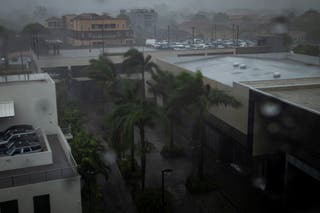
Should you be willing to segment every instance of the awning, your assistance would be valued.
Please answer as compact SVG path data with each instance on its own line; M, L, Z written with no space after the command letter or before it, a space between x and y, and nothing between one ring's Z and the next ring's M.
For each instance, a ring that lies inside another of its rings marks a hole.
M0 118L9 117L11 117L15 115L14 106L14 102L12 101L0 101Z

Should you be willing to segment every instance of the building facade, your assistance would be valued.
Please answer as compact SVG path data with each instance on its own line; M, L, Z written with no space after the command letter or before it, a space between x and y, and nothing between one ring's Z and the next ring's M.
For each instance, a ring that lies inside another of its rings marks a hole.
M155 37L157 33L157 29L158 15L156 11L152 9L151 10L145 9L134 9L129 11L123 10L120 11L120 15L125 15L129 18L130 22L130 26L134 33L135 38L136 37L151 38L155 38Z
M22 75L1 76L0 81L0 129L3 130L13 125L24 124L32 125L37 131L37 136L42 147L42 151L12 155L0 154L0 213L24 213L47 212L54 213L63 212L78 213L82 211L81 204L81 191L80 176L77 171L77 165L73 158L70 147L58 124L55 83L47 74L28 74Z
M133 45L133 33L129 28L127 19L119 18L113 18L109 16L105 15L91 14L81 14L72 19L71 24L71 36L69 40L69 43L74 46L100 47L103 46L118 46Z

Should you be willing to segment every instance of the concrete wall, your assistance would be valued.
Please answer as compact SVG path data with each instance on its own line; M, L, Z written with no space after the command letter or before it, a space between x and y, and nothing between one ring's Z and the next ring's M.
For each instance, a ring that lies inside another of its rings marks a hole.
M291 53L293 54L288 54L288 58L292 60L308 64L315 65L320 65L320 57L310 56L301 54L297 54Z
M238 84L235 84L231 87L224 85L214 80L209 79L204 77L204 83L209 85L213 88L215 88L226 91L230 95L234 97L243 104L240 108L236 108L221 106L214 106L210 108L210 112L216 117L220 119L228 124L233 127L237 129L246 135L247 133L248 113L248 109L249 89L242 86ZM166 62L160 59L157 59L157 63L163 70L167 70L175 74L177 74L184 71L191 72L187 70L172 64Z
M55 83L48 76L48 79L44 80L26 81L3 83L0 84L0 101L14 100L15 116L11 118L0 118L0 129L4 129L11 125L18 124L31 124L32 126L41 128L46 134L55 134L57 130L56 129L58 122L57 113L56 96Z
M33 201L33 197L36 196L50 194L50 203L51 213L60 213L64 212L69 213L81 213L81 207L80 176L70 178L57 180L26 185L22 186L0 189L0 202L8 201L13 200L18 200L19 213L34 213Z
M11 156L6 156L0 157L0 171L10 170L29 167L52 164L53 163L52 152L52 151L45 135L43 136L44 142L45 150L41 152L27 154Z

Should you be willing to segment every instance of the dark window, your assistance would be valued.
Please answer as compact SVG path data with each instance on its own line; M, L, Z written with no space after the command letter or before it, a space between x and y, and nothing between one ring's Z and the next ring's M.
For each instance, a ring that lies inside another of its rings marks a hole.
M23 148L23 153L25 153L30 152L30 148Z
M16 200L10 200L12 201L0 202L0 212L3 213L16 213L20 212L18 210L18 201Z
M41 149L41 147L42 146L39 145L31 147L31 149L32 151Z
M16 149L13 153L13 155L20 154L21 152L21 150L20 149Z
M47 195L34 196L33 199L34 209L34 213L50 213L50 199L49 194L45 194Z

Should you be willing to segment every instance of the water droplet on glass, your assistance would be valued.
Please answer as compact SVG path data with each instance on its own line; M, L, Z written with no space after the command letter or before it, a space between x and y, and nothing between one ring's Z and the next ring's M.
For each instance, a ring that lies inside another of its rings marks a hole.
M279 115L281 111L281 109L280 105L272 102L267 102L263 104L260 109L262 115L266 116L267 117L274 117Z

